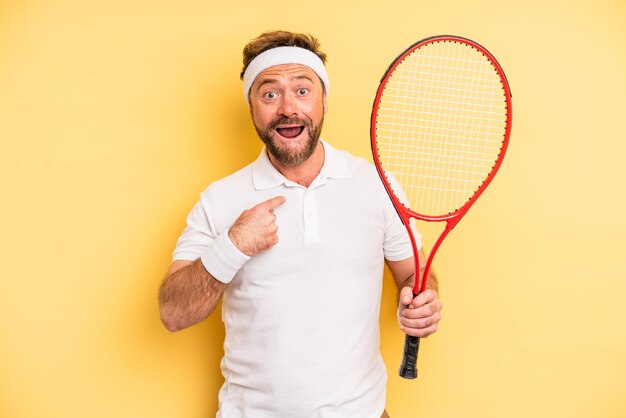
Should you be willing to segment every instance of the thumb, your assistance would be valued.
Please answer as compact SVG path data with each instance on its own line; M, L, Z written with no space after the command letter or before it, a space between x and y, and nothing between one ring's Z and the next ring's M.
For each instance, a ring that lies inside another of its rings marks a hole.
M409 305L410 303L413 299L413 292L412 288L408 287L403 287L400 292L400 302L404 305Z

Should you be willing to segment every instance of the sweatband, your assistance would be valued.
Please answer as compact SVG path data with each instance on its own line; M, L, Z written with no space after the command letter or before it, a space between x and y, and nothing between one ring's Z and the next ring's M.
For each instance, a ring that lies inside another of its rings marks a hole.
M214 278L223 283L229 283L240 269L251 257L241 252L232 242L227 231L223 231L211 244L200 257L202 263L205 268Z
M329 79L323 62L316 54L306 49L298 47L284 46L286 47L278 47L265 51L254 58L245 70L243 78L243 88L245 99L249 104L249 95L250 89L255 79L260 73L268 68L279 65L288 64L300 64L308 67L316 73L324 84L325 93L328 97L329 91Z

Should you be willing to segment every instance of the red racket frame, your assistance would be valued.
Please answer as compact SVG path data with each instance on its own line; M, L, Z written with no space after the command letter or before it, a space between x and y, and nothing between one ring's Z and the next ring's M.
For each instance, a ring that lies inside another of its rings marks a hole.
M387 192L410 237L414 255L416 277L413 293L417 295L426 289L427 279L434 257L441 244L449 232L453 229L490 183L500 167L507 149L511 130L512 116L512 108L511 93L506 76L496 58L485 48L479 44L466 38L449 35L444 35L426 38L412 45L395 59L389 67L380 82L374 101L370 125L371 146L375 166ZM459 42L467 44L477 49L490 60L501 79L504 91L507 112L506 125L501 151L490 173L474 194L465 204L455 211L445 215L436 216L422 215L404 206L395 195L387 179L378 156L376 138L376 119L378 106L388 80L398 65L412 52L430 43L442 41ZM433 246L429 254L425 265L421 287L419 274L420 268L419 253L410 224L411 218L429 222L439 222L446 221L446 227Z

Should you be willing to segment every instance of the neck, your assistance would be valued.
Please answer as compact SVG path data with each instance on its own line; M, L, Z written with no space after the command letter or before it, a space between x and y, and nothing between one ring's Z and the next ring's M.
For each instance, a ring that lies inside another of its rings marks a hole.
M310 185L320 172L324 162L324 148L320 140L318 142L312 155L304 162L296 166L291 167L282 165L272 155L268 153L269 158L271 163L283 176L289 180L308 188Z

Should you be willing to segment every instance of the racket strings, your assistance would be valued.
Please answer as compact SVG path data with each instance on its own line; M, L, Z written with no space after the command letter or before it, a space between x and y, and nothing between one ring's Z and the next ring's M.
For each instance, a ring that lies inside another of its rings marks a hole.
M376 117L376 142L379 159L385 172L399 183L407 197L409 207L416 212L426 215L442 215L456 211L472 197L491 171L502 149L507 115L505 95L501 79L490 60L479 51L467 44L440 41L424 45L410 54L396 67L388 78L378 106Z

